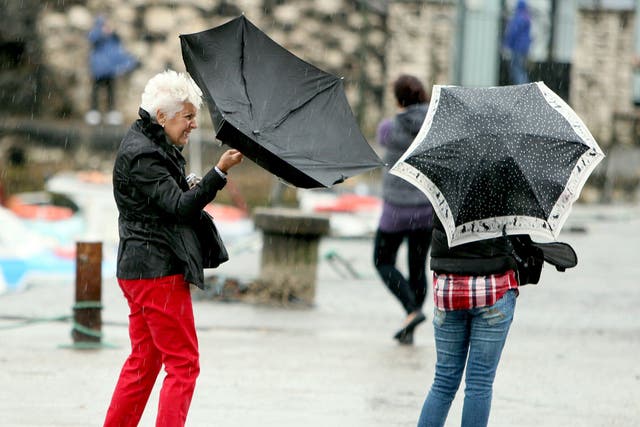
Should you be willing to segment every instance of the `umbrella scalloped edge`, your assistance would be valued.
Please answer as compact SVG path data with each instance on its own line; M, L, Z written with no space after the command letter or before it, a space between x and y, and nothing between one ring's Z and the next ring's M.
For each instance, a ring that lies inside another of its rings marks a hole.
M571 206L579 197L580 193L591 173L604 157L604 153L598 148L591 148L582 155L576 164L571 174L563 191L557 201L554 205L548 219L549 224L555 232L555 238L558 235L567 218L571 211Z
M582 139L589 148L579 159L571 173L566 185L562 193L553 207L548 219L549 224L554 231L554 236L557 237L571 210L571 205L577 200L582 189L591 173L599 163L605 156L585 124L570 106L559 96L551 90L542 82L535 82L538 88L549 105L561 114L570 125L579 138Z
M450 247L474 241L499 237L505 232L510 235L519 234L527 234L545 241L555 241L560 228L553 228L548 222L538 218L527 216L505 216L468 222L455 227L451 211L445 198L432 181L424 174L409 164L402 162L397 162L389 172L411 183L421 190L429 199L445 230Z

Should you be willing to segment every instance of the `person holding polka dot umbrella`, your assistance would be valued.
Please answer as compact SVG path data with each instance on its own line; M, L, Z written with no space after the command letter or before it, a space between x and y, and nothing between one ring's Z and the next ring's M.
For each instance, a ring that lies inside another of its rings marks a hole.
M568 244L556 241L561 229L591 172L605 156L583 122L565 102L541 82L513 86L474 88L435 85L426 118L411 145L389 171L421 189L432 204L435 214L431 244L430 267L433 271L434 334L437 357L434 380L420 413L418 427L443 426L465 372L465 384L461 426L486 426L489 420L493 382L513 317L520 286L538 281L545 260L561 271L577 265L577 256Z

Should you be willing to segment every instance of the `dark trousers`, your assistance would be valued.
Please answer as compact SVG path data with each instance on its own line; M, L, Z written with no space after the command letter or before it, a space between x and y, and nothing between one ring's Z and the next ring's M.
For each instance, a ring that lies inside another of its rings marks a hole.
M99 110L98 106L99 98L99 92L102 88L106 91L107 111L111 111L114 110L114 104L115 102L114 97L115 83L113 78L109 77L107 78L103 78L95 79L92 86L91 99L91 110Z
M378 230L375 237L374 250L374 264L381 278L388 288L399 301L408 314L421 309L424 303L427 293L426 259L431 240L431 229L418 229L418 230L389 233ZM396 267L397 256L400 246L406 238L408 246L408 279Z

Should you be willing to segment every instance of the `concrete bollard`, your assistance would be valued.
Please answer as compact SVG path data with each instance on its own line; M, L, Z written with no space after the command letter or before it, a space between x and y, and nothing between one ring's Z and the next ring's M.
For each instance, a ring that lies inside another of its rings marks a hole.
M329 233L329 220L327 216L304 213L296 209L276 208L257 208L253 214L255 227L262 230L263 242L261 257L260 286L257 293L269 302L284 305L298 304L309 307L313 305L315 297L316 277L318 258L318 248L321 237Z
M74 313L74 323L72 331L72 336L75 348L98 348L102 346L101 342L102 334L101 329L102 325L101 312L102 308L101 295L102 273L102 242L76 242L76 281Z

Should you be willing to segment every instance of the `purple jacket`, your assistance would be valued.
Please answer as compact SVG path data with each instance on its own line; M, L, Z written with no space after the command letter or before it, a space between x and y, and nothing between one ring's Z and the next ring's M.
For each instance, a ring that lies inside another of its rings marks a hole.
M427 228L431 227L432 217L432 208L429 201L422 191L403 179L391 174L387 170L383 178L383 208L379 226L382 231L394 232ZM408 107L392 119L383 120L378 127L377 138L380 145L386 149L383 159L389 169L393 166L410 145L420 129L426 115L427 109L427 104L415 104Z

